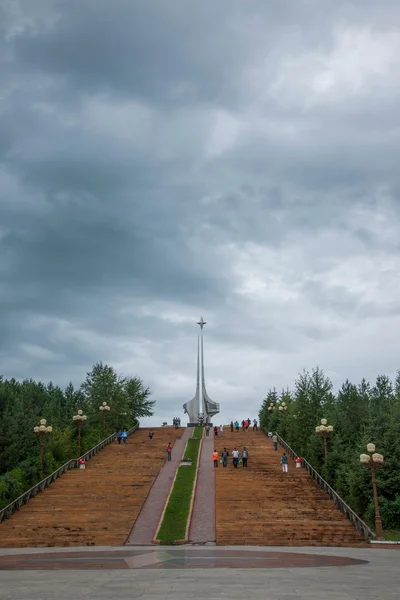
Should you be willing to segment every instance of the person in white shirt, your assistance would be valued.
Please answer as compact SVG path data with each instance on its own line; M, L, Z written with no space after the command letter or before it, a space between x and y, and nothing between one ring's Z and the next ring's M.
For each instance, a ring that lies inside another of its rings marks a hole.
M222 439L223 435L223 425L220 425L220 436Z
M239 452L236 446L232 452L233 461L233 465L236 469L237 468L239 459Z

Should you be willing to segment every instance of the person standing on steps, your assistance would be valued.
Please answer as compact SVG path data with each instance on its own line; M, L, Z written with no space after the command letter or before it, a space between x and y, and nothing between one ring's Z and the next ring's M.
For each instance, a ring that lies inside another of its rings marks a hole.
M149 439L151 440L153 439L154 433L155 432L151 431L149 433Z
M288 471L288 458L285 452L284 452L281 458L282 470L285 473L289 472Z
M220 438L223 438L223 429L224 429L222 424L221 423L219 432L220 434Z
M228 453L227 448L224 448L223 452L221 454L223 467L226 468L227 468L229 452Z
M172 446L171 442L169 442L166 450L167 454L167 460L170 461L171 461L172 457Z
M123 443L126 444L127 440L127 432L125 429L122 434Z
M253 422L253 431L258 431L258 423L256 419L254 419Z
M232 452L233 464L234 468L236 468L238 467L239 457L239 452L236 446Z
M121 430L119 432L118 430L117 436L118 444L121 444L123 434Z
M233 432L234 426L233 420L232 422L231 420L230 427L231 432Z
M218 462L219 458L218 453L215 448L212 457L214 464L214 468L217 468L218 466Z
M276 434L275 433L272 437L273 447L276 452L278 449L278 439Z
M214 428L214 435L216 439L218 436L218 428L216 425Z
M243 467L246 467L247 469L248 457L248 452L246 448L245 446L242 452L242 461Z
M239 423L237 420L235 423L235 427L236 431L239 431Z

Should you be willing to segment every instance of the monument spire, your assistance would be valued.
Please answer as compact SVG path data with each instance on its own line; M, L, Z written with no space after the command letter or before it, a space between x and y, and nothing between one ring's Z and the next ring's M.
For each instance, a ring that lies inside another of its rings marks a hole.
M203 328L206 323L202 316L200 321L196 323L200 326L201 332L198 337L197 360L197 383L195 396L189 401L183 405L184 412L189 415L189 425L197 424L200 420L205 423L209 423L211 417L219 413L219 404L211 400L207 393L205 385L204 364L203 333Z

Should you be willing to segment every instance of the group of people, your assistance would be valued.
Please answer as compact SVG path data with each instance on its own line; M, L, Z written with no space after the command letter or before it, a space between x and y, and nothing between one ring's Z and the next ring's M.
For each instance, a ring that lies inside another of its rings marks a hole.
M122 441L125 445L127 440L128 435L126 430L122 431L120 429L117 434L117 438L118 444L121 444Z
M181 426L181 419L178 417L174 417L172 421L173 422L173 426L176 428L180 428Z
M231 432L235 431L233 430L239 431L241 425L242 431L246 431L251 428L251 424L253 424L253 431L258 431L258 423L257 419L253 419L252 423L250 418L246 419L248 420L242 420L241 424L236 420L235 422L231 421L230 426Z
M214 426L213 430L215 438L220 437L222 438L224 429L223 425L220 425L220 427L216 426ZM205 428L205 432L207 437L209 437L211 429L210 425L207 424Z
M231 453L232 459L232 463L234 468L238 468L238 464L241 463L244 468L247 468L248 464L248 451L245 446L241 452L235 446ZM214 468L217 468L220 462L225 469L228 464L228 460L230 455L228 450L225 447L221 453L220 458L217 450L215 448L212 455L212 459L214 464Z

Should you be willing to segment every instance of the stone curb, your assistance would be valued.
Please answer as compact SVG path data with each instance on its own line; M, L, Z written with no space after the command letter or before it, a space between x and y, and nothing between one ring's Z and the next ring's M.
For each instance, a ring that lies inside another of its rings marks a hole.
M193 484L192 493L189 512L186 526L185 537L185 543L188 543L189 539L189 534L191 523L193 510L197 484L200 462L204 432L204 428L202 434L203 436L200 441L197 462L195 479Z

